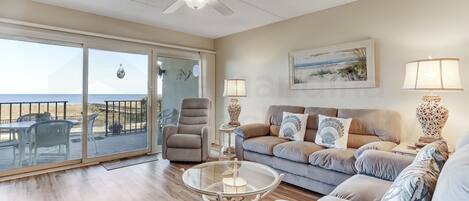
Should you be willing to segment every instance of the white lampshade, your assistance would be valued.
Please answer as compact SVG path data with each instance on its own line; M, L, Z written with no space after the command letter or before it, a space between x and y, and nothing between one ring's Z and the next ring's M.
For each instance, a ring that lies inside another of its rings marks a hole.
M411 62L406 65L406 72L404 84L403 88L410 90L434 90L438 91L453 90L463 90L460 78L459 67L459 59L451 58L438 58L436 59L432 59L420 60Z
M199 9L203 8L208 2L208 0L185 0L186 3L188 7L189 7L196 10Z
M224 91L223 96L228 97L243 97L247 96L246 91L246 80L240 79L225 79L224 82Z

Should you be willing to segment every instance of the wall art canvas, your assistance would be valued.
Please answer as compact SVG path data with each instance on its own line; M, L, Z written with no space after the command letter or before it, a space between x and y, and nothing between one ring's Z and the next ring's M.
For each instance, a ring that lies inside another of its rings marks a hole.
M320 48L297 51L291 52L289 56L290 70L290 89L312 89L369 88L376 87L374 49L374 40L369 40L361 41L343 44Z

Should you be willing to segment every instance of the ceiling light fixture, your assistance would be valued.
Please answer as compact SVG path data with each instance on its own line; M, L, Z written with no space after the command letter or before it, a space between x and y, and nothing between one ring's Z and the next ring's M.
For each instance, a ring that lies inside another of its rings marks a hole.
M208 1L206 0L185 0L186 3L188 7L193 8L191 9L197 10L203 8L206 4L207 6Z

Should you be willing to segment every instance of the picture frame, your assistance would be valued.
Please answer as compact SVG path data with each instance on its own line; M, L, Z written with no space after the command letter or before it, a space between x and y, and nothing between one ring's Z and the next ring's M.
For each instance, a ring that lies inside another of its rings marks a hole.
M376 87L375 43L372 38L367 40L359 41L317 48L289 52L289 77L290 89L296 90L317 89L337 89L360 88L372 88Z

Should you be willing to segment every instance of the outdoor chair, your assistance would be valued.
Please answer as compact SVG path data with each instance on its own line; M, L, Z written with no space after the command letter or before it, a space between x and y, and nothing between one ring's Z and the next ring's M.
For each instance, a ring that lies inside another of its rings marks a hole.
M166 125L163 129L163 158L171 161L192 162L200 162L208 160L209 148L209 131L208 127L211 104L210 100L206 98L188 98L182 100L179 121L177 125Z
M12 151L13 161L12 159L12 164L15 164L16 158L16 149L18 149L19 143L20 142L16 139L10 139L12 138L8 139L10 140L0 141L0 149L7 148L7 147L11 147Z
M32 137L32 142L30 148L30 152L33 156L32 161L33 165L36 165L38 156L39 156L38 151L39 148L43 148L58 147L58 155L64 155L64 159L67 160L70 158L70 140L69 142L71 128L73 127L73 123L69 121L65 120L51 120L47 121L38 122L29 127L27 131L28 135ZM61 146L65 146L66 153L61 153Z
M93 130L95 121L99 115L98 113L94 113L88 116L87 132L88 130L88 141L93 143L94 145L95 150L95 154L99 153L98 152L97 145L94 137L94 133Z

